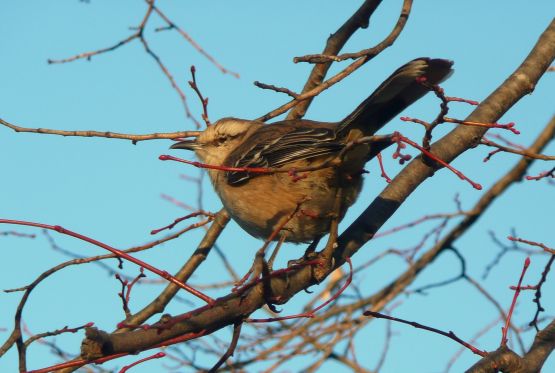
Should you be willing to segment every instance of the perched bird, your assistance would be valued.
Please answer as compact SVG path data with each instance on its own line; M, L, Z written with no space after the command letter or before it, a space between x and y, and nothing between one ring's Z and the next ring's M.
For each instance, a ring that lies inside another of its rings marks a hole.
M202 163L240 169L232 170L221 170L209 169L210 178L216 191L230 215L242 228L255 237L266 239L275 233L274 238L296 243L309 242L328 233L332 219L337 216L341 219L359 195L362 185L362 174L365 163L390 144L368 143L351 143L362 137L373 135L390 120L429 91L419 80L424 78L430 84L437 84L446 79L452 72L452 62L444 59L418 58L400 67L349 115L339 122L321 122L301 119L287 120L269 124L257 121L232 118L224 118L210 126L195 139L177 142L170 148L193 150ZM257 173L242 168L270 168L288 172ZM335 203L339 191L339 207ZM309 171L301 171L307 168L316 169Z

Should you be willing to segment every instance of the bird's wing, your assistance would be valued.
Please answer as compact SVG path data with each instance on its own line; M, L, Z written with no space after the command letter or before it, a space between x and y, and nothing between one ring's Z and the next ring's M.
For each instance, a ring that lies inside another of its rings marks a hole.
M251 136L248 141L250 148L239 146L228 158L225 162L226 166L241 168L278 168L302 159L311 159L316 157L338 153L344 146L338 141L334 129L322 127L300 127L296 128L277 123L262 128ZM231 185L243 183L260 174L245 171L231 171L226 174L228 183Z

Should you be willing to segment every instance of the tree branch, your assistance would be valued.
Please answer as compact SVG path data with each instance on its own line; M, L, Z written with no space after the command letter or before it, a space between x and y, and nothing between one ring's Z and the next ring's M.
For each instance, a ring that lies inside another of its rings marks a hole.
M199 131L185 131L166 133L157 133L137 135L131 134L126 134L111 132L106 132L86 130L74 130L70 131L62 130L39 128L28 128L15 125L0 118L0 124L12 129L16 132L21 132L45 134L64 136L89 137L100 137L118 139L131 140L135 144L140 141L156 139L172 139L198 136Z
M189 333L202 331L210 333L245 317L265 304L262 285L260 282L241 294L230 294L216 300L213 305L202 307L185 314L173 318L169 325L162 323L163 329L154 328L110 335L108 339L103 342L98 351L108 354L142 350L165 340ZM340 236L335 256L335 268L340 265L349 254L354 254L396 210L400 204L414 191L417 186L431 176L433 169L427 166L417 158L408 165L357 220ZM541 36L537 44L521 66L470 115L469 120L487 122L495 121L524 95L529 93L555 57L555 20ZM459 127L433 145L430 150L442 159L451 161L463 152L476 144L485 132L482 128ZM270 281L272 292L281 303L285 303L298 292L315 283L312 266L306 266L299 269L290 271L283 275L272 277ZM488 203L499 194L499 189L490 190ZM441 242L445 245L457 237L460 231ZM477 216L467 217L467 224L476 220ZM95 343L98 341L84 340L88 343ZM428 259L431 254L426 254L424 260ZM390 297L384 296L382 300Z

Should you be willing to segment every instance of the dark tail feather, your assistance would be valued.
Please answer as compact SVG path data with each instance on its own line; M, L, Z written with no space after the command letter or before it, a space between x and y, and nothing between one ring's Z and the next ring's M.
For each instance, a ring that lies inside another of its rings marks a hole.
M388 78L363 102L349 115L340 122L339 131L355 128L360 128L366 136L372 135L407 107L430 91L415 80L419 77L425 77L430 84L437 84L445 80L451 75L453 62L445 59L418 58L404 65L398 69Z

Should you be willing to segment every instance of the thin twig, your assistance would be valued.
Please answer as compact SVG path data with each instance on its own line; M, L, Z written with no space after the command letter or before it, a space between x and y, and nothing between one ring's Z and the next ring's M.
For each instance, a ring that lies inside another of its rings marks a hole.
M99 137L117 139L130 140L134 144L140 141L159 139L174 139L199 136L200 132L198 131L184 131L165 133L139 134L140 135L119 133L108 131L104 132L100 131L86 130L72 130L68 131L64 130L49 129L43 128L32 128L22 127L8 122L0 118L0 124L12 129L16 132L22 132L54 135L82 137Z

